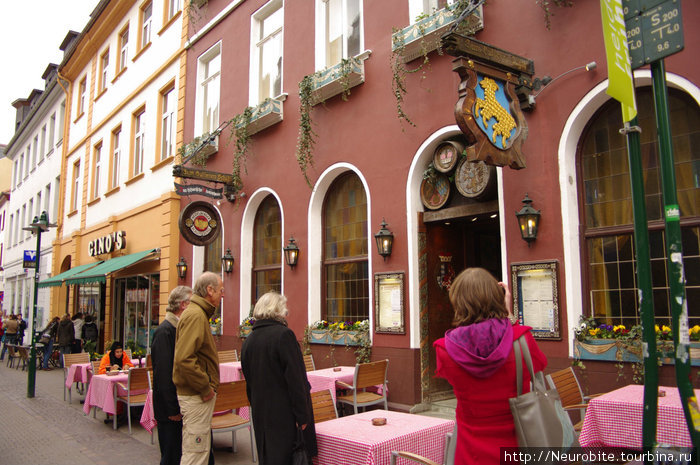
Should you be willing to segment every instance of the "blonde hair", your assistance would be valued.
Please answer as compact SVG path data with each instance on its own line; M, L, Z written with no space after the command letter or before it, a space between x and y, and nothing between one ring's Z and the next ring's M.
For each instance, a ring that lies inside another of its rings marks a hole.
M508 311L505 305L504 290L486 269L473 267L463 270L455 279L449 291L449 298L454 310L453 326L464 326L495 318L508 318Z
M286 305L287 301L286 297L274 291L271 291L261 296L254 307L253 316L256 320L263 319L269 319L284 320L288 313Z

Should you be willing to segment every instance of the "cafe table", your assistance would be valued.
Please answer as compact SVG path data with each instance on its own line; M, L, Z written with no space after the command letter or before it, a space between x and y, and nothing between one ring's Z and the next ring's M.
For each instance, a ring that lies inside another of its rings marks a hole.
M114 389L117 383L127 384L128 380L128 373L120 373L112 376L105 374L92 376L86 396L83 409L86 415L90 412L91 408L101 408L105 413L112 414L116 414L116 407L114 397Z
M313 461L314 465L390 465L391 452L399 450L418 454L439 463L443 460L446 434L454 429L454 420L438 418L384 410L372 410L315 424L318 449L318 454ZM386 418L386 424L382 426L374 426L371 420L375 418Z
M69 388L71 387L73 383L81 382L86 384L89 380L88 375L88 371L91 370L91 363L75 363L70 366L66 375L65 385Z
M235 362L228 362L219 364L220 377L220 382L226 382L237 381L243 379L242 369L241 366L241 361Z
M355 368L354 366L340 366L340 367L321 369L307 372L307 379L311 387L311 392L324 391L322 390L330 389L333 400L335 401L336 397L336 382L339 381L351 385L353 384Z
M642 449L642 424L644 403L643 399L644 385L629 385L594 398L589 401L579 439L580 444L585 447L621 447L635 449ZM657 440L659 444L683 447L692 447L678 389L674 387L662 387L658 391L665 393L658 397L657 432ZM700 396L700 390L695 390L695 397Z

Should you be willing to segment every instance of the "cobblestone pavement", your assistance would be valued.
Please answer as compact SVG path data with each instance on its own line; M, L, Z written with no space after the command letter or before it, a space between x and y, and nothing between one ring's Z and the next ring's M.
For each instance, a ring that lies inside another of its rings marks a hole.
M156 433L154 439L155 444L150 444L151 437L137 422L132 423L133 435L129 435L126 424L115 431L103 422L105 414L98 410L97 418L84 414L79 399L85 399L73 388L71 404L63 400L63 372L60 368L52 371L36 371L35 398L27 398L27 372L7 367L5 359L0 365L0 465L127 465L158 464L161 458ZM237 433L237 453L231 453L231 435L227 433L214 434L216 465L239 464L251 464L250 441L246 429Z

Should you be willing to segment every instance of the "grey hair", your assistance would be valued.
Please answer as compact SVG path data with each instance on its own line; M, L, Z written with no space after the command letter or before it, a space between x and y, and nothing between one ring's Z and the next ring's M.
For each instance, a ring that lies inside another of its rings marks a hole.
M176 286L171 292L168 299L168 304L167 311L173 312L177 311L181 302L189 300L193 292L192 288L185 286Z
M267 319L284 320L288 313L286 305L287 301L286 297L276 292L272 291L261 296L254 307L253 316L256 320L263 319Z
M208 294L207 287L209 286L216 287L221 279L219 275L213 272L207 271L202 274L196 281L194 287L194 294L205 298Z

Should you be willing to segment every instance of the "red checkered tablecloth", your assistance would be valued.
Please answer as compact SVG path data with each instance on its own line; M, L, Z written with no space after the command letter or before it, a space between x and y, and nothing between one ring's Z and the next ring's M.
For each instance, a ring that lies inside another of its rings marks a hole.
M153 406L153 391L149 390L140 421L140 423L150 434L157 424L157 423L154 417Z
M84 404L84 412L87 415L92 407L100 407L105 413L112 414L116 414L116 408L114 400L114 387L116 383L120 382L126 385L128 381L128 374L121 374L110 376L106 375L94 375L92 376Z
M228 362L219 364L220 376L220 382L228 382L237 381L243 379L243 376L241 370L241 361L237 362Z
M579 440L580 444L585 447L599 447L603 446L642 449L642 434L643 398L644 386L638 385L629 385L590 400L586 413ZM659 390L666 392L664 396L658 398L657 432L657 443L682 447L693 447L688 431L678 389L674 387L659 387ZM696 389L695 394L696 398L700 395L700 391Z
M65 383L66 387L71 388L72 384L77 382L88 383L88 371L91 367L91 363L76 363L69 366L67 374Z
M389 465L392 451L406 451L416 453L439 463L443 460L446 433L451 432L454 427L454 421L445 419L381 410L374 410L348 416L315 424L319 455L313 460L314 465ZM387 424L383 426L373 426L371 420L378 417L387 418ZM398 465L412 463L399 458Z

